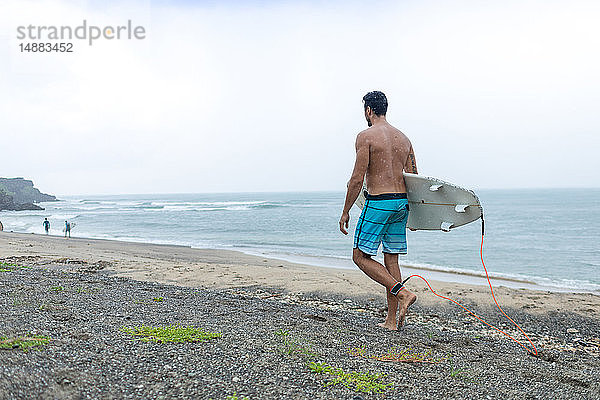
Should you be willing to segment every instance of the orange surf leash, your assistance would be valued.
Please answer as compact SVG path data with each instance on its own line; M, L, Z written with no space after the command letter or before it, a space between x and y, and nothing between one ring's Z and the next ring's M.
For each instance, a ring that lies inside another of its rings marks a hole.
M529 337L519 325L511 318L506 314L499 304L495 296L494 292L484 260L483 254L484 232L484 220L482 214L482 235L480 251L481 260L491 292L492 296L497 307L500 311L525 337L533 349L526 346L522 341L518 340L509 334L498 328L488 323L475 313L458 302L448 297L446 297L435 292L427 280L423 277L417 274L412 275L405 279L402 283L403 284L411 278L414 277L418 277L424 281L434 295L441 298L449 301L459 306L484 324L492 328L506 336L518 344L531 354L537 356L538 354L537 348Z

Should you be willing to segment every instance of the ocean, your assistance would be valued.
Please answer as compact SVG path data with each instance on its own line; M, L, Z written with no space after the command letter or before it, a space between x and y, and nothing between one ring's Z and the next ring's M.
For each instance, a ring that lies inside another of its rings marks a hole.
M338 223L344 199L344 192L315 192L311 193L250 193L87 196L64 196L61 201L41 204L45 211L0 212L5 231L43 233L42 222L45 216L51 221L51 235L63 235L64 220L75 223L72 236L184 245L200 248L228 249L308 264L338 268L355 268L351 261L352 235L344 236L339 232ZM600 292L600 189L528 189L524 190L481 190L477 192L483 205L486 224L484 252L486 264L492 276L563 290ZM427 231L408 232L408 256L401 256L401 264L432 271L458 272L463 276L483 276L479 252L481 230L480 221L447 232ZM354 207L351 211L351 234L360 211Z

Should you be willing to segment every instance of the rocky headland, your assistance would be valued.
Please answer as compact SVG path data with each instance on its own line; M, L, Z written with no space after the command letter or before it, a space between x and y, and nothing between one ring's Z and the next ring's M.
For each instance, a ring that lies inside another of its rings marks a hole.
M27 180L23 178L0 178L0 211L7 210L13 211L32 210L42 210L43 208L34 203L53 201L57 201L55 196L42 193L36 188L31 180Z

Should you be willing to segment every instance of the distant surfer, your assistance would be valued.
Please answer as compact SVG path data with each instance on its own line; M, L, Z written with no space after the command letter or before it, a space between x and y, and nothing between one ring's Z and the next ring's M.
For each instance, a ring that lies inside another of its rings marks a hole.
M43 222L43 226L46 234L47 235L49 234L50 224L46 217Z
M353 248L353 262L372 279L386 287L388 309L386 321L379 325L393 331L403 325L408 308L416 301L416 296L403 286L398 261L398 254L407 254L406 225L408 217L408 204L403 172L417 173L416 160L410 140L399 130L388 123L386 117L388 104L386 96L381 91L374 91L366 94L363 98L365 115L369 128L359 133L356 140L356 158L354 168L348 186L344 207L339 223L339 229L343 234L347 234L350 210L362 189L365 176L368 190L365 205L357 222ZM373 259L382 243L385 266Z
M71 237L71 224L67 221L65 221L65 237L67 237L67 233L69 238Z

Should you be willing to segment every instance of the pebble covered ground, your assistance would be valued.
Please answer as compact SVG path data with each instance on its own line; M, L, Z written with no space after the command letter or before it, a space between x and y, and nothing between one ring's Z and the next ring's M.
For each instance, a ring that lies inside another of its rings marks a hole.
M106 263L62 259L49 261L31 257L6 258L0 266L0 344L12 338L42 336L49 338L49 344L25 350L16 347L0 348L0 399L163 398L233 399L529 399L600 399L600 321L571 313L552 313L534 316L523 310L506 310L530 335L538 347L539 356L532 356L514 342L479 323L454 306L441 303L435 307L424 308L417 302L407 319L407 324L400 332L390 332L378 327L384 305L365 298L338 298L322 293L293 294L281 292L275 288L250 287L227 290L188 288L136 281L113 276L105 269ZM182 343L145 342L132 337L121 328L141 326L192 326L222 335L204 342ZM382 392L364 392L350 379L345 386L332 371L343 371L345 377L379 375L374 381ZM517 334L493 307L472 304L474 308L490 322ZM381 361L391 355L397 359L414 356L430 363ZM329 367L330 373L310 371L310 362Z

